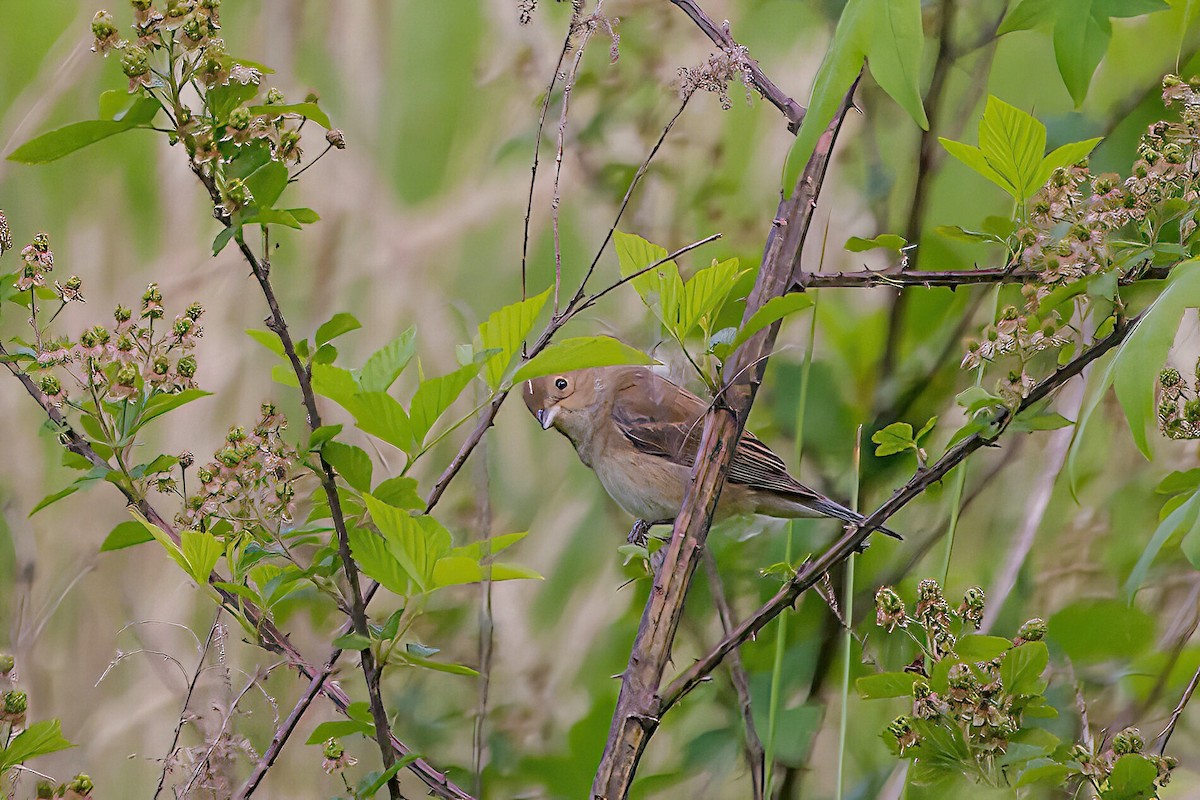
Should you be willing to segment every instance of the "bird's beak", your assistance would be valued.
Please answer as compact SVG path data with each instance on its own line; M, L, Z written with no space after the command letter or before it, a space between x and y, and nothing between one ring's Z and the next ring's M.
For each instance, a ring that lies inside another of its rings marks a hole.
M558 404L549 408L538 410L535 414L536 418L544 430L551 427L560 410Z

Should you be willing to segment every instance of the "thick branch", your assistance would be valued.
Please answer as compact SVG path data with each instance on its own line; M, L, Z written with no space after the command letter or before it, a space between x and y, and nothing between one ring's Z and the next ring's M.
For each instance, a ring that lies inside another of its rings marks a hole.
M805 109L797 103L771 81L762 71L755 60L749 58L749 70L754 86L765 98L779 109L789 121L789 129L793 132L797 131L805 116ZM668 0L673 4L680 8L712 41L727 51L739 46L730 34L726 27L718 26L694 0Z
M223 603L231 612L244 614L259 635L258 645L269 651L282 654L301 675L310 680L310 688L319 675L323 679L328 670L319 670L307 661L263 611L245 599L215 586ZM63 446L95 465L109 469L110 465L69 424L60 411L44 397L31 378L6 357L5 365L58 428L59 441ZM449 800L471 800L470 795L446 779L444 775L422 759L408 766L437 796ZM179 535L172 525L145 499L137 496L130 487L114 484L125 497L128 503L178 544ZM351 701L339 687L319 685L317 693L325 694L342 713L346 713ZM413 751L393 736L390 745L401 757ZM224 577L214 573L209 582L224 581ZM10 355L0 342L0 358Z
M994 443L1000 434L988 439L976 433L958 443L927 469L920 471L859 526L850 526L845 534L815 561L808 563L771 599L707 654L672 681L661 694L660 704L652 711L659 717L715 669L729 652L753 636L829 571L857 551L870 534L897 512L941 479L976 450ZM1136 318L1117 326L1111 334L1089 347L1076 358L1036 385L1018 407L1018 414L1044 399L1071 378L1081 373L1085 367L1123 342L1138 322ZM1014 416L1004 409L998 416L996 424L1004 427Z
M658 692L690 584L702 552L726 474L779 327L777 323L751 337L725 364L725 384L704 419L703 431L691 481L643 615L625 672L610 732L592 790L593 797L609 800L625 800L645 746L657 727ZM745 320L772 298L784 294L792 281L841 121L850 106L856 81L828 129L824 132L791 197L780 202L765 249L762 266L746 306Z

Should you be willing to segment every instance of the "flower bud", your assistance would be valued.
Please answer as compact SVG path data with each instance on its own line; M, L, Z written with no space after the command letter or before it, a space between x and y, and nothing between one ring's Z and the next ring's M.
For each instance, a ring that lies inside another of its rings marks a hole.
M55 788L51 782L43 780L37 782L35 789L35 797L39 800L52 800L55 795Z
M231 111L229 115L228 122L229 126L237 130L244 130L248 128L253 118L252 113L244 106L239 106Z
M985 594L981 587L976 586L970 588L965 592L963 602L958 611L964 622L972 624L977 631L981 626L985 605Z
M193 465L195 460L192 451L183 451L178 457L180 466L185 469L189 468Z
M1016 643L1020 643L1040 641L1044 638L1047 631L1047 624L1042 618L1032 618L1024 623L1018 631Z
M11 690L4 693L2 697L3 714L6 716L13 716L24 715L28 707L28 699L27 695L24 691L16 690Z
M886 627L890 631L897 627L905 627L907 623L905 606L899 594L890 586L883 586L877 592L875 597L877 616L877 626Z
M265 100L267 105L274 105L283 104L285 100L283 93L277 88L271 87L266 94Z
M332 129L326 132L326 141L335 148L343 151L346 147L346 139L343 131L339 129Z
M1137 727L1129 727L1116 734L1113 740L1113 750L1115 755L1123 755L1133 753L1139 753L1145 748L1145 741Z
M113 17L108 11L102 10L96 13L93 19L91 26L93 34L97 40L106 40L117 33L117 29L114 23Z
M0 675L9 675L15 667L15 658L10 654L0 654Z
M0 210L0 255L13 248L13 240L7 218L3 210Z
M143 76L150 72L150 56L149 51L142 47L135 45L131 45L124 50L120 61L123 73L128 77L133 78Z

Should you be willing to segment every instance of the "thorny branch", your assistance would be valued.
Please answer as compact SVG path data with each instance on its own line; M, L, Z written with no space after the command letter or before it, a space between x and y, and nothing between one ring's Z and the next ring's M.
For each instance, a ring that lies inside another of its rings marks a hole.
M866 288L884 286L899 288L918 288L950 287L994 284L1029 283L1043 281L1045 277L1032 270L1004 268L981 268L977 269L934 271L879 271L867 269L847 272L825 273L800 272L788 292L802 292L810 289L829 288ZM1159 266L1128 272L1118 281L1122 285L1129 285L1137 280L1165 278L1171 268Z
M658 725L658 693L693 575L699 561L729 464L767 362L779 325L774 324L754 335L731 356L725 367L726 382L704 419L703 432L689 486L667 547L664 563L657 576L630 654L605 749L592 788L593 797L609 800L625 800L644 749ZM791 284L841 122L852 103L856 80L827 130L822 135L790 198L781 199L766 243L762 265L746 305L745 320L772 298L784 294Z

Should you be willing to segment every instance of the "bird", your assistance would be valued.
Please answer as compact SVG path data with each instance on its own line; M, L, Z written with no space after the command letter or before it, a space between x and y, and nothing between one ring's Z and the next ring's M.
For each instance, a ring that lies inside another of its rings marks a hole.
M606 491L619 506L640 521L650 524L671 524L680 511L701 438L702 419L708 408L707 402L645 366L609 366L577 370L526 380L523 389L524 402L544 431L553 427L571 441L582 463L593 470ZM780 518L831 517L852 524L860 524L866 518L799 482L790 475L783 460L749 431L744 431L734 454L713 522L751 513ZM897 534L881 526L883 532L900 539Z

